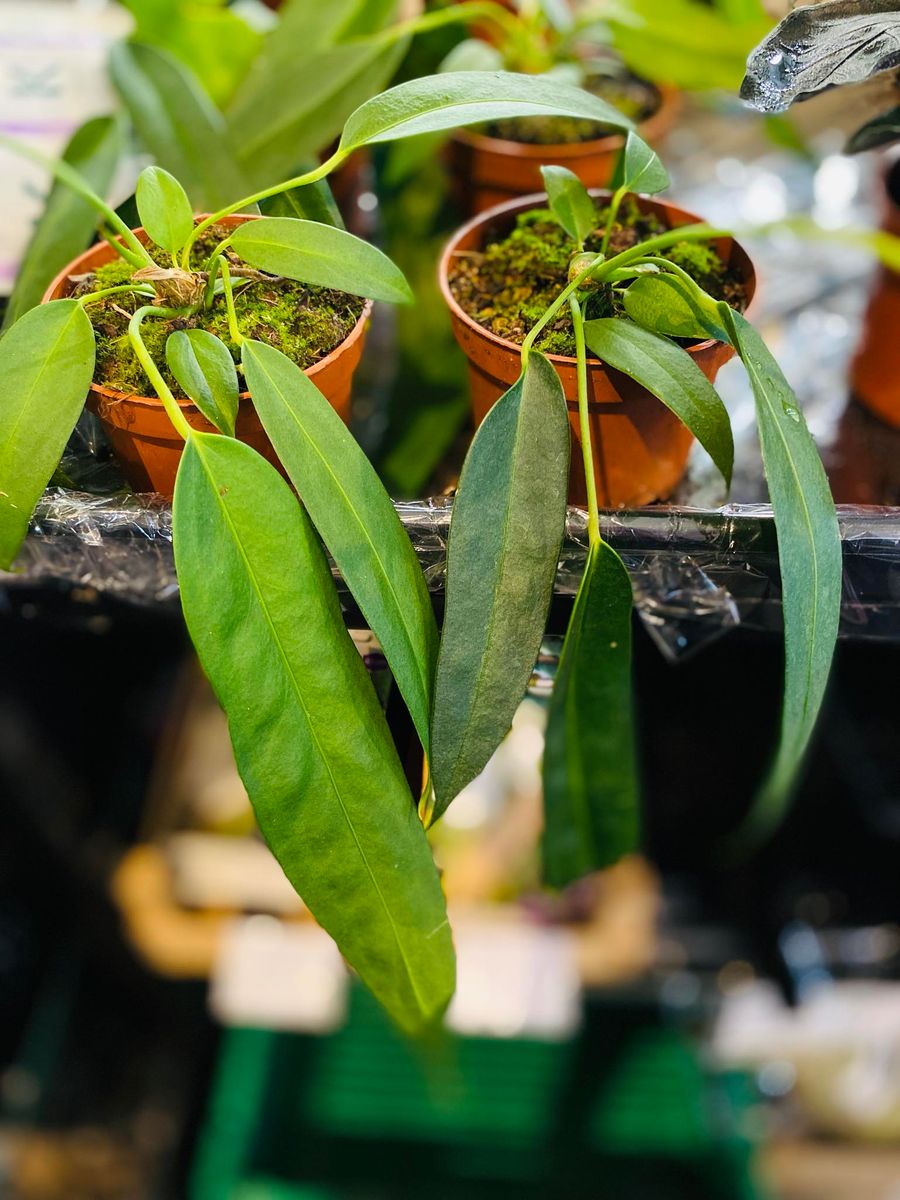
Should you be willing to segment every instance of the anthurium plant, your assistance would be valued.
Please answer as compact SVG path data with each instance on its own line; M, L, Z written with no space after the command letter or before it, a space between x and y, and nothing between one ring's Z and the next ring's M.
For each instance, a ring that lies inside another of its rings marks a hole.
M0 569L12 567L33 511L62 454L94 374L96 345L90 306L111 297L132 305L127 340L184 445L174 494L174 550L183 611L196 651L228 717L236 761L262 831L287 876L363 980L403 1028L416 1032L440 1016L454 989L454 956L443 896L423 828L373 688L346 630L323 546L329 551L384 651L428 758L435 733L432 716L438 633L425 581L410 542L378 477L336 413L297 364L275 347L242 333L234 293L277 276L393 303L411 299L403 274L376 248L325 222L278 215L222 228L223 218L282 194L302 197L358 148L501 116L550 113L602 121L627 131L631 124L595 96L548 78L480 72L429 77L402 84L364 103L349 117L335 152L321 166L225 205L199 220L180 181L159 166L148 167L137 182L137 209L146 240L138 236L68 162L51 164L57 181L93 208L102 234L131 271L124 282L30 308L0 339ZM233 436L241 389L249 395L294 490L259 454ZM149 353L144 332L153 322L185 318L194 323L169 335L163 361ZM187 423L167 379L173 378L218 432L198 432ZM204 315L225 310L228 338L203 329ZM557 506L546 523L549 538L562 516Z
M728 414L720 398L678 339L712 339L732 345L746 369L756 402L758 430L777 534L781 567L786 667L780 745L741 836L746 845L763 836L782 813L812 733L828 678L838 628L841 590L841 544L835 510L823 468L795 397L768 348L740 311L711 296L666 253L675 247L730 236L728 231L697 223L655 234L616 254L609 253L610 235L628 192L657 193L668 185L667 173L655 153L629 133L601 231L599 208L574 174L559 166L544 167L548 203L570 242L569 279L523 339L521 377L494 405L475 435L462 470L449 537L446 600L432 723L433 815L439 815L481 768L507 729L532 671L546 625L565 521L570 435L563 384L536 343L558 315L568 309L576 349L580 430L588 504L588 557L563 646L550 708L543 765L545 801L544 863L546 881L559 887L637 847L638 803L630 677L632 591L624 564L601 534L588 410L587 350L655 395L693 432L729 485L734 451ZM614 315L591 316L599 308Z

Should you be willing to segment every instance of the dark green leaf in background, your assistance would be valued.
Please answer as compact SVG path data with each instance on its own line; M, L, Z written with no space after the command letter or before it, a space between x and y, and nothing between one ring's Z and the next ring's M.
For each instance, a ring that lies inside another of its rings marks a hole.
M75 300L57 300L31 309L0 339L0 568L8 570L26 533L29 518L58 463L84 403L94 370L95 350L93 328L81 305Z
M259 415L281 461L369 625L381 645L426 751L430 750L429 723L438 636L434 614L421 567L392 502L374 470L337 413L300 368L277 349L249 339L241 346L245 377Z
M544 880L551 886L563 887L590 872L608 866L637 848L639 825L638 795L632 703L631 652L632 589L627 571L618 555L600 540L590 548L556 676L549 710L543 765L545 820L543 843Z
M40 301L51 279L90 244L99 218L95 208L62 183L54 182L46 206L31 238L4 315L3 328L7 328ZM94 191L104 196L110 186L122 148L122 136L119 122L111 117L97 117L88 121L74 133L63 154L63 160L80 173Z
M531 676L545 629L565 524L570 438L565 398L556 371L540 353L531 352L523 377L496 402L477 432L465 460L454 505L449 540L445 615L438 664L432 725L432 772L438 816L482 769L507 732Z
M362 979L403 1029L417 1033L441 1015L454 987L454 954L438 875L373 687L345 626L327 561L308 517L276 470L245 444L218 435L194 433L186 447L178 473L174 505L175 558L186 622L201 662L228 717L236 761L263 834L289 880Z

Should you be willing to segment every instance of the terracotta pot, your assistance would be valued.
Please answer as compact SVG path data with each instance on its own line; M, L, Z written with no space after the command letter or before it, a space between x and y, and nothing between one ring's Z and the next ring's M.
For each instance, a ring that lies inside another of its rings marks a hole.
M588 364L589 410L599 500L603 507L635 507L669 496L683 475L693 438L685 426L655 397L626 376L589 357ZM463 311L449 288L449 269L453 256L462 251L479 250L489 241L506 234L519 214L547 202L543 193L499 206L463 225L446 247L440 265L439 283L450 312L454 335L468 358L472 405L476 426L482 421L494 403L520 377L520 345L493 335ZM550 359L561 378L567 401L573 440L569 502L584 506L586 497L579 428L575 358L551 354ZM730 346L710 340L689 347L688 354L711 382L734 353ZM755 289L755 271L745 251L731 239L721 239L715 244L723 259L739 270L750 299ZM642 211L654 213L669 227L698 222L699 218L669 203L638 196L637 202Z
M892 428L900 428L900 339L896 336L900 326L900 276L882 266L877 272L864 320L862 335L851 366L850 379L852 390L857 400ZM882 229L896 236L900 236L900 159L896 159L885 174Z
M183 446L158 397L130 395L93 382L86 401L88 408L99 416L108 439L129 485L137 492L156 492L171 499ZM349 335L336 349L305 372L345 421L349 420L352 377L362 353L371 304L367 303L359 320ZM110 262L116 252L105 242L94 246L71 263L50 284L43 298L45 302L67 296L72 290L71 276L89 273ZM281 469L278 460L247 393L242 393L236 425L236 435ZM214 428L190 401L179 400L179 407L192 428L205 432L215 432ZM220 224L233 226L258 217L246 215L236 215L222 219ZM148 240L142 228L134 231L142 241Z
M478 213L505 201L544 190L540 167L548 164L565 166L574 172L588 188L603 188L609 184L623 140L621 135L615 134L585 142L551 145L535 145L489 137L471 130L458 130L452 135L447 149L457 201L466 213ZM639 126L640 135L651 144L660 142L674 123L680 102L678 90L661 84L659 108Z

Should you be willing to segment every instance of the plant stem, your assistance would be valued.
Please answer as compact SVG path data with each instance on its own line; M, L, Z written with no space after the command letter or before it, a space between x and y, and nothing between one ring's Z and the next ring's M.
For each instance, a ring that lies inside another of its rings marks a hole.
M535 324L522 343L521 353L523 368L527 363L528 355L541 331L565 303L604 261L603 256L599 255L572 279L545 311L539 321Z
M131 318L128 328L128 335L136 355L162 403L171 422L181 437L186 441L191 437L191 429L157 366L146 347L141 336L140 327L145 317L153 316L165 319L171 319L190 313L191 309L168 309L151 305L139 308Z
M184 269L190 269L190 258L192 249L198 238L209 228L224 218L263 200L303 186L311 184L325 177L348 156L349 152L340 148L318 167L308 172L260 191L233 203L211 215L196 225L182 252L182 265Z
M608 217L601 247L601 251L605 256L608 250L613 225L622 201L627 193L627 188L621 187L614 192L610 201Z
M230 270L226 259L220 258L218 267L222 278L227 314L229 331L232 339L236 345L240 346L245 339L239 329L232 288Z
M569 299L576 345L577 379L577 389L581 446L584 468L588 508L588 535L590 546L600 541L599 513L589 413L589 402L587 380L587 367L583 315L577 296L572 295Z
M204 268L207 272L208 277L203 302L203 307L208 309L211 305L215 294L216 285L218 278L218 267L220 259L218 255L215 251L207 261Z
M148 258L141 258L126 246L113 234L101 224L98 228L99 235L116 253L120 257L137 269L151 264Z
M137 285L133 283L127 283L88 293L78 298L78 302L84 307L88 304L106 297L127 292L144 297L153 297L155 293L152 287Z

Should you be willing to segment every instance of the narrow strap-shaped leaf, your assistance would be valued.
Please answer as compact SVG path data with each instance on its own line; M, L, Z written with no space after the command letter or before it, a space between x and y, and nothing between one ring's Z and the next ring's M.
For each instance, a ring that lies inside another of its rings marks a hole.
M110 75L142 142L158 163L179 179L198 209L217 209L247 194L247 183L235 159L223 118L188 69L168 54L153 47L136 43L119 43L110 54Z
M358 973L399 1025L414 1033L439 1016L453 991L454 957L440 883L375 691L344 624L326 558L308 517L276 470L245 444L213 434L193 434L185 449L177 477L174 505L175 559L186 622L201 662L228 717L236 761L263 834L291 883Z
M549 710L543 765L545 819L543 842L544 880L552 886L563 887L590 872L609 865L637 848L639 821L631 686L631 626L633 597L629 576L619 556L604 542L595 542L590 549L561 655Z
M465 460L454 505L449 538L445 615L438 663L432 726L432 771L438 816L482 769L506 733L528 683L543 638L565 523L570 437L565 398L559 378L546 358L532 351L522 377L496 403L477 432Z
M621 318L603 318L585 322L585 338L590 349L604 362L635 380L663 402L691 431L707 451L729 486L731 480L734 452L732 432L726 408L713 387L684 350L670 341Z
M304 282L332 288L372 299L400 303L412 301L412 294L402 272L377 248L334 226L282 217L265 217L241 225L234 230L231 240L236 251L245 261L257 268Z
M435 617L420 564L393 505L376 472L336 412L299 367L278 350L259 341L246 340L242 347L243 371L257 411L281 461L375 636L380 642L427 754L430 746L429 723L438 637Z
M598 225L598 211L584 184L571 170L561 166L542 166L541 171L550 207L559 224L579 246Z
M8 570L27 531L30 515L57 465L84 404L94 369L95 347L93 328L81 305L75 300L59 300L30 309L0 340L0 568Z
M347 121L341 140L341 148L348 151L361 146L490 120L537 115L562 115L593 120L623 131L633 129L633 123L610 104L577 87L548 77L502 72L471 71L439 74L401 83L361 105Z
M670 181L667 171L655 151L633 132L629 132L617 162L611 185L614 190L621 188L627 192L647 194L655 194L664 190L669 186Z
M739 313L729 314L723 310L723 318L730 327L731 337L747 371L755 396L761 448L778 541L785 637L786 670L781 739L773 767L750 813L750 834L764 836L782 814L815 727L828 680L840 618L842 574L841 540L834 504L819 455L790 386L759 334Z
M162 167L151 165L143 170L139 176L136 188L136 200L140 221L150 238L164 249L174 254L183 247L190 237L194 224L192 207L186 193L178 180Z
M97 222L96 209L63 184L57 181L53 186L43 212L31 238L4 315L3 328L8 328L26 312L40 301L49 282L89 244ZM111 182L122 148L121 124L112 117L97 117L88 121L76 131L64 151L63 160L76 170L94 191L105 194Z
M165 350L167 364L184 392L202 413L220 432L233 436L239 401L239 383L233 358L226 345L212 333L201 329L174 332L167 340Z

